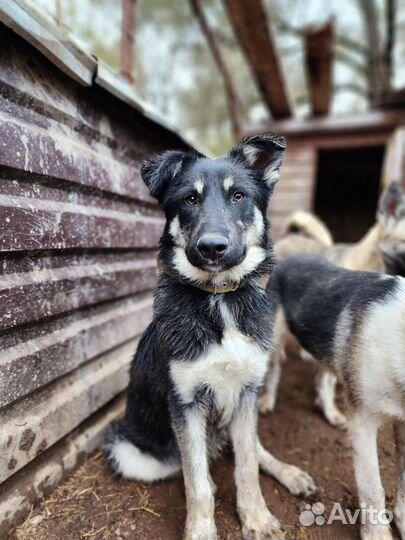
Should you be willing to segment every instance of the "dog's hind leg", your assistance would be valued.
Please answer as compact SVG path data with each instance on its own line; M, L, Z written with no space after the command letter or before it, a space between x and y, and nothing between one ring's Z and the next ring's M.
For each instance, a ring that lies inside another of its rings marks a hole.
M397 490L394 515L396 525L402 540L405 540L405 421L399 421L395 423L395 433L397 452Z
M282 364L286 358L286 346L287 328L284 316L282 310L278 309L276 316L276 319L274 327L273 340L273 349L270 355L269 367L265 379L264 391L259 400L259 411L263 414L274 410L276 403L279 383L281 378L282 368Z
M195 406L183 411L178 417L174 416L173 424L182 458L182 464L186 495L187 514L184 540L217 540L217 534L214 519L214 493L212 480L209 473L208 454L206 439L206 429L207 425L206 412Z
M311 476L299 468L281 461L276 458L262 446L259 440L257 438L258 456L260 469L266 474L271 475L290 491L294 495L303 495L308 496L316 492L317 488Z
M362 520L361 531L361 536L362 540L392 540L392 536L389 524L381 521L385 510L385 495L380 476L377 445L377 434L380 423L380 419L369 414L364 414L356 413L349 421L349 429L353 450L354 469L358 491L359 502L363 509L362 512L366 519Z
M321 369L316 378L316 389L317 395L315 403L316 407L320 409L326 420L333 426L338 427L343 429L347 428L347 419L338 409L335 402L335 395L337 380L337 376L331 370Z
M265 389L259 400L259 408L261 413L264 414L274 410L276 403L279 383L281 378L282 368L282 363L279 352L271 355L271 357L265 381Z
M230 426L230 435L234 450L235 458L235 478L237 490L237 504L238 512L242 525L242 532L244 540L281 540L285 537L278 521L269 511L262 494L259 482L259 474L257 440L257 417L256 392L246 391L243 395L238 409L235 414Z

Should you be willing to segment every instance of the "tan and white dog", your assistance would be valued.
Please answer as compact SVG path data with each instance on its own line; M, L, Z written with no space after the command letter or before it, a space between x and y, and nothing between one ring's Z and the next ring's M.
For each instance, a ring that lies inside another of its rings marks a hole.
M300 211L293 214L288 221L285 236L275 244L275 252L278 259L283 260L291 256L302 253L312 253L322 255L339 266L352 270L365 270L405 276L405 187L393 181L383 193L379 203L376 223L360 241L354 244L333 244L332 237L325 225L315 216L308 212ZM265 383L265 390L260 399L260 409L262 413L274 410L282 364L286 357L285 351L287 346L296 343L288 332L283 316L280 312L275 322L275 331L280 347L273 352ZM335 390L338 376L331 370L326 368L319 370L316 380L316 405L330 424L337 427L347 427L346 418L338 409L335 402ZM304 360L312 360L311 355L301 347L298 351Z
M267 288L267 293L272 299L275 310L283 313L289 328L301 345L320 363L333 367L341 374L348 392L349 415L348 420L349 432L353 449L354 467L361 511L361 540L393 540L389 523L392 517L386 510L384 489L380 477L377 447L377 435L379 427L388 419L398 420L397 431L398 454L397 493L393 516L402 540L405 540L405 320L405 278L372 272L355 272L340 268L317 255L304 254L288 258L277 266Z

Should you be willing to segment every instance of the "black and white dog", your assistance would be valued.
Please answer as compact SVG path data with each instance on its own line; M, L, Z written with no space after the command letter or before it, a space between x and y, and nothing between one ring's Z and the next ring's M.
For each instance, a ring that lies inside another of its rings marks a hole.
M397 495L394 516L401 538L405 540L405 278L376 273L345 270L336 266L317 255L301 255L288 258L277 266L268 285L268 294L274 301L279 317L281 312L288 327L304 349L314 358L333 366L342 376L348 391L351 412L347 420L353 448L354 467L360 502L365 514L361 534L362 540L392 540L391 529L384 519L385 497L379 471L377 444L377 432L384 419L397 418L398 464Z
M187 503L186 540L210 540L217 537L214 515L214 486L209 473L209 462L229 439L234 447L238 510L245 540L283 539L279 522L268 510L260 489L258 474L259 468L272 475L295 494L308 494L316 490L312 479L298 468L278 461L261 446L257 436L257 393L266 371L271 344L273 316L271 304L258 280L271 269L272 253L266 214L269 198L278 179L285 145L284 139L269 135L244 139L224 157L213 160L197 154L169 151L145 163L142 168L142 176L152 195L157 198L165 213L167 221L161 241L159 263L161 271L155 293L153 320L142 337L131 368L126 415L123 420L113 425L106 439L106 456L114 470L127 478L150 482L170 477L183 470Z

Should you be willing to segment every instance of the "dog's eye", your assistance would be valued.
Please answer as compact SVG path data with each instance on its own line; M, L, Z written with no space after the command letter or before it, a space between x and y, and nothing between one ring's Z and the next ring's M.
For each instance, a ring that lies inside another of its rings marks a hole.
M233 202L238 202L242 201L245 197L245 194L241 192L238 191L234 193L232 199Z
M186 197L185 200L189 205L197 205L198 203L198 198L197 196L192 194Z

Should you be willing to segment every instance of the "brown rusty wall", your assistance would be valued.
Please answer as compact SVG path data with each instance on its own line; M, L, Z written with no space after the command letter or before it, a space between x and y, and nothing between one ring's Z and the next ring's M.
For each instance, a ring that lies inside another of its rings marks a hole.
M0 231L0 522L7 516L1 514L5 502L1 496L21 471L121 392L126 385L128 364L139 336L151 317L152 290L157 275L155 258L163 223L162 216L140 179L140 164L145 157L168 148L182 148L186 144L176 135L143 116L97 87L85 88L68 78L16 35L0 26Z

